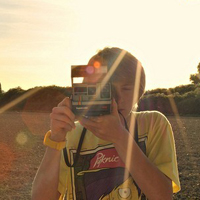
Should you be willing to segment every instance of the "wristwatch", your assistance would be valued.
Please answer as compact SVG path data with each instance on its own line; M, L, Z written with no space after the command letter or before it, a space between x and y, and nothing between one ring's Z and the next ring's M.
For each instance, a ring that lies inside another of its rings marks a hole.
M58 142L54 141L50 139L51 131L51 130L49 131L45 134L43 143L44 145L49 147L60 151L61 150L66 146L66 141Z

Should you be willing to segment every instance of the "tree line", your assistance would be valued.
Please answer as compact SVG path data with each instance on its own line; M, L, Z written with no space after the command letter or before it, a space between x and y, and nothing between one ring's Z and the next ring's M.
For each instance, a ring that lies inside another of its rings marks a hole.
M155 110L159 111L166 115L172 115L176 114L183 115L200 115L200 62L197 67L198 73L190 75L190 81L193 83L186 85L178 86L174 88L164 89L160 88L146 91L142 98L140 100L138 104L138 111ZM52 108L56 106L64 97L70 97L73 88L67 87L49 86L47 87L36 87L28 90L24 90L19 87L11 89L6 92L0 91L0 110L13 111L18 111L47 112L51 112Z
M200 115L200 83L196 84L190 84L167 89L156 89L147 91L140 100L138 104L138 111L152 110L156 110L162 112L163 114L170 115L178 114L183 115ZM0 109L3 108L10 103L12 103L10 107L6 110L11 111L24 111L47 112L51 112L52 108L56 106L65 96L70 97L72 89L69 87L65 88L65 87L50 86L46 87L41 87L33 88L28 90L24 90L19 87L11 89L5 93L1 93L0 98ZM34 90L37 92L29 93ZM26 95L30 93L32 95ZM23 98L24 95L27 98Z

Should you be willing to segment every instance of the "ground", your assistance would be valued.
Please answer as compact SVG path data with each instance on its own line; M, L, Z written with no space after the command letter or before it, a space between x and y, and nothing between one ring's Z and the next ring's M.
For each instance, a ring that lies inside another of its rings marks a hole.
M6 113L0 114L0 199L5 200L26 200L30 199L31 188L33 179L41 161L45 150L45 148L42 143L44 134L49 130L49 113L8 112ZM174 132L177 154L178 165L182 190L173 196L175 200L200 200L200 191L199 187L200 181L200 138L200 117L174 117L170 116L168 118L171 123Z

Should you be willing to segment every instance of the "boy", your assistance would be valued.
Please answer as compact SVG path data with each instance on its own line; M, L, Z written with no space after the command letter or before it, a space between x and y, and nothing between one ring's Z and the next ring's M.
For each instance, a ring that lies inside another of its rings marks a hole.
M33 184L32 199L82 199L92 200L129 199L133 200L140 199L172 199L172 193L180 190L174 142L172 130L168 121L160 112L133 112L132 110L144 92L145 86L145 76L143 68L136 58L129 53L119 48L105 48L90 59L88 65L95 65L96 61L102 65L107 65L110 75L109 79L112 83L113 93L112 110L111 114L102 116L85 118L83 117L79 119L79 123L75 123L75 116L71 110L71 104L70 99L66 98L56 107L53 110L51 114L51 130L48 134L46 145L48 146L44 157ZM73 168L67 166L61 149L66 145L68 161L73 164L77 154L77 150L83 127L87 129L81 148L79 159ZM98 75L92 75L83 80L88 83L94 83L102 81L102 77Z

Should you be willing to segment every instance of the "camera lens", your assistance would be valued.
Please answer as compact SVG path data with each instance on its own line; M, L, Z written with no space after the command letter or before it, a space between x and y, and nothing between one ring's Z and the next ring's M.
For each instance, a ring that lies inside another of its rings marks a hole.
M104 86L101 91L101 98L110 98L110 85L108 84Z
M109 85L105 85L103 89L102 88L102 92L108 92L109 94L110 90L110 86Z
M96 87L88 87L88 95L95 95L96 93Z
M101 98L110 98L110 93L106 92L101 92Z

